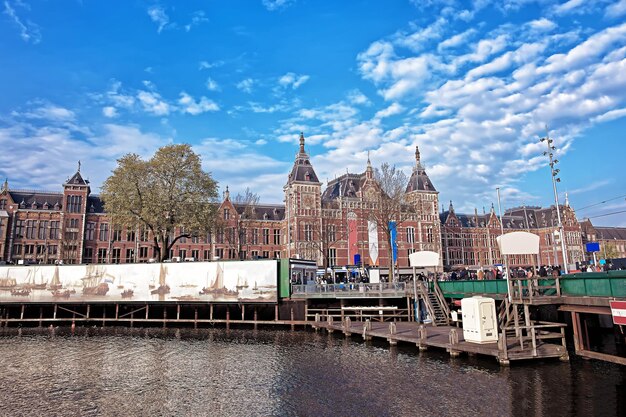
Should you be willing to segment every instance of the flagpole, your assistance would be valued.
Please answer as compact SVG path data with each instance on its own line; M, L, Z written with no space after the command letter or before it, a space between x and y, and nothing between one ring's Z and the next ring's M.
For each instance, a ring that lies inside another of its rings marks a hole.
M506 275L508 299L510 303L512 301L510 281L510 276L509 278L510 272L508 266L508 262L506 254L502 253L502 245L498 245L500 246L501 253L503 257L504 265L504 270ZM500 193L499 187L495 188L497 192L498 208L500 218L501 240L504 235L503 220L501 208Z

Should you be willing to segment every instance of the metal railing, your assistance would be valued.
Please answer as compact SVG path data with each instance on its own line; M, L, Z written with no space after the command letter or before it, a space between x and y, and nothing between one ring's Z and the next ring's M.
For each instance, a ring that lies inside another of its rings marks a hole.
M395 283L355 283L323 284L292 285L291 290L292 298L366 298L370 297L375 298L393 298L406 296L406 283L401 282Z

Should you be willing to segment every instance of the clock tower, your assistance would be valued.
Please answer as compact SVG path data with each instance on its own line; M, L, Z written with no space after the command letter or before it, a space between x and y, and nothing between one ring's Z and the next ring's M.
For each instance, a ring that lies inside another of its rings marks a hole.
M322 248L321 197L321 184L311 164L309 156L305 150L305 139L302 132L299 139L300 145L293 167L288 177L287 183L284 187L285 199L285 243L287 257L315 260L319 264L322 259Z

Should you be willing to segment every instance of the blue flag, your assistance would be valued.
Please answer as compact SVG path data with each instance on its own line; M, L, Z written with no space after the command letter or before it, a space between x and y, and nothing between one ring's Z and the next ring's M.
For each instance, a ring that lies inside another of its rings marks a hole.
M397 260L397 233L396 222L391 221L393 222L389 222L389 226L391 238L391 245L394 264Z

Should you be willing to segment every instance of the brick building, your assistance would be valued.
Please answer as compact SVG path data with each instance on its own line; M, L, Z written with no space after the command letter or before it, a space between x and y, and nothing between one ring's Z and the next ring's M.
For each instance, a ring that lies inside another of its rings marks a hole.
M449 268L489 266L504 263L495 238L501 234L500 218L495 213L493 205L488 213L478 214L477 209L472 215L455 213L452 202L448 210L441 213L442 231L442 252L445 266ZM526 231L538 235L540 239L539 259L526 255L508 256L509 266L556 265L564 265L555 205L547 208L535 207L519 207L506 210L503 216L503 228L505 233L513 231ZM571 266L584 261L581 228L574 211L567 202L560 207L564 232L568 263Z
M596 254L597 260L604 259L626 258L626 228L622 227L608 227L594 226L590 220L588 219L581 222L583 244L594 242L600 243L600 252ZM593 254L585 252L585 259L588 261L593 260Z
M257 204L250 206L232 201L227 186L218 212L223 221L222 227L212 234L179 239L170 252L169 259L192 260L239 259L294 257L316 260L319 265L347 265L359 260L365 264L388 265L389 248L381 228L371 225L371 211L377 209L373 195L379 191L375 182L373 169L368 161L365 172L360 174L346 174L328 183L324 190L305 150L305 139L301 134L299 151L284 188L285 205ZM103 204L98 195L92 195L89 182L83 178L79 167L76 173L64 183L62 192L46 192L11 190L6 180L0 192L0 260L9 262L50 263L61 261L66 264L87 263L117 263L146 262L155 257L151 236L147 230L127 230L115 225L104 211ZM406 212L397 226L397 266L407 266L409 253L419 250L441 251L441 231L437 212L438 194L421 164L419 152L416 148L416 163L406 189Z

